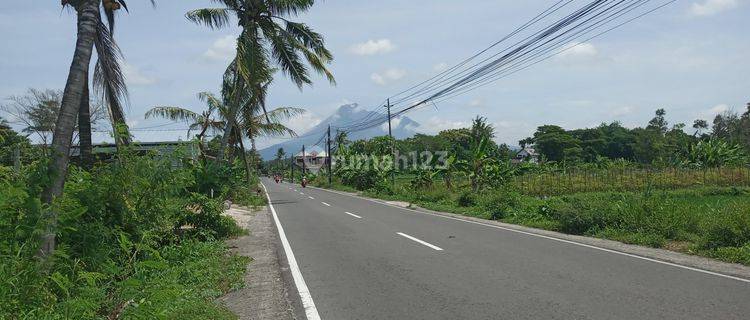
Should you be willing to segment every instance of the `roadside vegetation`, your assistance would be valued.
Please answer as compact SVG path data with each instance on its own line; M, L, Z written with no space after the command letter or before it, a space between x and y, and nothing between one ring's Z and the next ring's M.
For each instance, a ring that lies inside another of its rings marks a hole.
M484 118L477 117L470 128L443 131L434 136L419 134L412 138L395 141L385 137L349 142L344 135L337 138L332 188L361 192L368 196L411 203L426 208L567 233L603 238L711 257L725 261L750 265L750 104L743 114L727 112L716 117L710 130L706 121L696 120L693 134L688 134L682 123L669 127L664 110L657 110L655 117L643 128L627 129L614 122L589 129L568 130L555 126L542 126L530 137L519 142L521 146L537 153L536 157L518 157L519 151L494 143L494 130ZM384 166L357 160L358 155L373 155L391 159L391 144L401 153L447 150L449 154L442 158L408 157L395 173L395 181L391 181L392 159ZM317 176L310 176L318 186L329 187L325 169Z
M166 148L147 151L133 138L124 113L128 92L121 65L122 56L113 31L118 10L127 9L126 0L62 0L61 5L75 12L77 27L75 51L64 90L29 90L25 95L10 97L0 118L0 319L233 319L237 317L214 300L241 285L248 259L231 254L222 240L245 233L224 212L227 200L252 208L267 204L258 186L260 159L255 148L255 139L268 136L297 135L281 122L302 113L304 109L287 107L266 109L268 87L279 70L301 88L312 83L309 71L315 71L334 84L334 79L327 67L333 57L324 44L323 37L303 23L292 21L297 15L311 8L315 1L212 1L220 7L194 10L185 15L190 22L217 29L241 23L236 55L224 72L219 95L204 91L197 96L208 107L204 112L170 105L155 106L146 116L187 123L196 136L176 150ZM117 150L97 150L90 139L93 130L109 130Z

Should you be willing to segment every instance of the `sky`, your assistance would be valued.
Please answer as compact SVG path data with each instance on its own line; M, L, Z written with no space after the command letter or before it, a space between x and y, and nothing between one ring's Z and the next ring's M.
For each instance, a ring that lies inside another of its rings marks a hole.
M627 127L644 126L658 107L666 109L669 122L690 124L698 118L710 120L719 112L742 109L750 99L750 33L746 32L750 13L749 0L678 0L673 4L595 40L490 85L438 104L435 108L422 108L407 115L422 125L415 131L432 134L441 130L468 126L475 115L485 116L496 128L498 142L516 145L520 139L532 135L537 126L553 123L569 129L595 126L603 122L619 121ZM269 107L292 106L307 109L308 113L287 123L300 134L319 123L343 104L356 103L366 109L376 108L381 101L488 46L551 5L555 1L471 0L382 0L378 1L330 0L319 2L308 12L295 18L323 34L334 59L331 69L338 83L335 87L316 75L313 85L299 89L279 73L269 92ZM130 127L160 131L135 131L137 141L168 141L185 139L186 131L163 131L184 128L185 124L172 124L162 119L144 119L143 114L153 106L174 105L200 112L204 107L195 95L204 90L218 93L221 76L233 54L238 28L215 30L193 24L183 17L186 11L214 5L208 0L158 0L155 9L146 0L129 0L130 13L119 12L116 37L125 57L124 68L130 94L127 111ZM61 8L58 2L43 0L5 1L0 3L0 104L9 96L22 94L29 88L63 89L75 44L75 13ZM109 140L107 133L98 133L94 142ZM260 148L279 140L262 140Z

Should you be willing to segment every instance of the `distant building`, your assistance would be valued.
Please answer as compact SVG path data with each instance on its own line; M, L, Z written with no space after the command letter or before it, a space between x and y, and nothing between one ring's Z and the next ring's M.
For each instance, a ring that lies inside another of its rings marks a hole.
M512 163L519 163L523 162L538 163L539 159L539 156L535 149L530 147L526 147L517 153L516 158L512 159Z
M180 166L180 160L197 160L199 152L197 142L191 141L170 141L168 142L133 142L129 147L134 153L139 155L154 154L158 156L170 156L179 151L181 158L174 157L172 160L175 167ZM117 146L112 143L107 143L103 144L93 144L92 150L95 161L102 161L106 162L112 160L117 150ZM70 152L70 158L73 163L80 163L80 147L76 145L71 147Z
M309 171L313 173L319 172L324 166L327 166L328 160L328 155L325 151L311 150L304 153L304 156L302 152L297 153L294 157L294 161L297 167L301 168L305 167Z

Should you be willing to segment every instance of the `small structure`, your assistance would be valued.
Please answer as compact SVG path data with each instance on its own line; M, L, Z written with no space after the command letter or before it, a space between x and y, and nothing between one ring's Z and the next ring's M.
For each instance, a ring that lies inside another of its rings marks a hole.
M525 148L518 152L512 162L513 163L517 164L523 162L538 163L539 159L539 156L535 149L530 147L525 147Z
M302 152L297 153L294 157L294 161L298 168L302 168L304 163L304 167L310 172L314 173L318 173L322 168L326 166L329 160L328 154L325 151L312 150L304 152L304 156Z
M170 156L180 151L180 158L174 157L172 160L174 168L182 165L181 160L198 160L198 149L197 142L193 141L169 141L167 142L134 142L128 146L132 152L139 155L154 154L158 156ZM103 144L94 144L92 147L93 157L98 161L102 161L107 162L112 160L117 150L117 146L112 143L105 143ZM72 163L80 163L80 147L77 145L71 146L70 156Z

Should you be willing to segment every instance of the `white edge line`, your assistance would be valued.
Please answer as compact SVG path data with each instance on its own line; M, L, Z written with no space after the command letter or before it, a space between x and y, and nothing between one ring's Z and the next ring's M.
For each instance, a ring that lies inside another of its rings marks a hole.
M270 208L276 225L278 230L280 239L285 252L290 269L304 309L305 309L306 318L309 320L319 320L321 319L309 290L306 284L291 247L275 210L271 202L270 196L265 185L261 182L266 194L268 202Z
M323 205L328 206L330 207L331 205L325 202L321 202Z
M453 217L426 212L408 209L373 199L358 197L337 191L320 188L315 188L317 189L330 192L355 198L363 199L368 201L414 213L418 213L428 215L474 224L495 228L508 231L546 239L593 249L634 258L683 269L725 278L747 283L750 283L750 279L743 278L720 273L674 263L646 257L619 251L573 241L558 238L515 229L494 225Z
M433 245L429 243L414 237L400 232L397 232L397 234L414 241L431 248L437 251L443 251L443 249L437 246Z
M344 212L347 214L356 218L361 219L362 219L362 217L355 214L348 212Z

